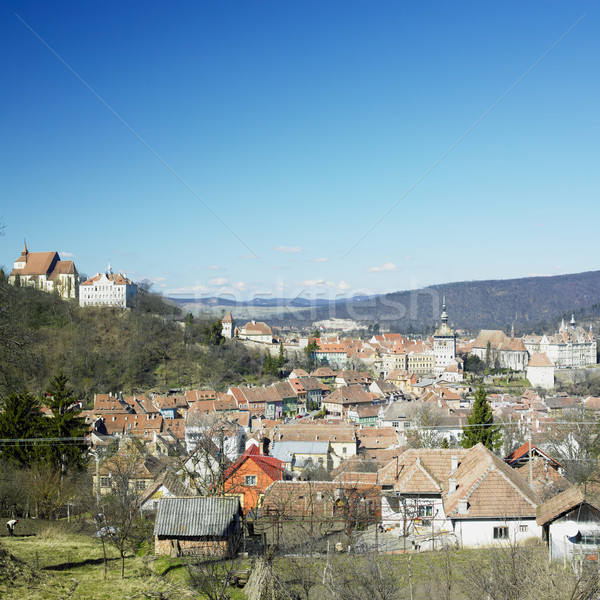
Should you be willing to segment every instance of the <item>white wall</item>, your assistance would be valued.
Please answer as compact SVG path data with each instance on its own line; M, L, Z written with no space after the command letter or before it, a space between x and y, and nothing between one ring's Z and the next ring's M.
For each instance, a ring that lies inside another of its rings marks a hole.
M468 519L461 520L454 519L454 530L461 547L476 547L487 546L500 543L519 543L529 538L536 537L541 539L542 535L542 527L536 524L535 518L522 518L518 520L498 519L499 520ZM509 540L504 540L494 539L494 527L508 527ZM520 530L526 528L523 532Z

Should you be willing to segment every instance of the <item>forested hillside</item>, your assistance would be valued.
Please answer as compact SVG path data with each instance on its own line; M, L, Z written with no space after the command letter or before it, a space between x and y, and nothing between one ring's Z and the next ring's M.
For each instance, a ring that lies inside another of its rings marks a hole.
M408 332L432 331L440 317L442 294L446 295L450 320L453 326L476 331L483 328L509 328L514 324L518 331L528 331L542 323L552 326L562 314L587 309L600 301L600 271L549 277L531 277L516 279L461 282L432 286L418 290L397 292L375 297L333 304L327 307L315 307L309 311L303 311L295 315L286 315L287 319L303 322L334 317L373 323L378 321L382 328Z
M219 389L231 382L238 383L248 377L252 378L260 373L260 357L249 354L241 344L225 344L220 335L220 322L195 321L191 318L181 319L178 308L164 302L159 296L142 289L135 307L131 309L95 308L80 308L76 301L65 301L54 295L29 288L14 288L0 280L0 396L14 390L42 393L58 372L63 371L77 395L91 400L94 393L147 391L152 390L163 392L170 388L186 386L206 386Z

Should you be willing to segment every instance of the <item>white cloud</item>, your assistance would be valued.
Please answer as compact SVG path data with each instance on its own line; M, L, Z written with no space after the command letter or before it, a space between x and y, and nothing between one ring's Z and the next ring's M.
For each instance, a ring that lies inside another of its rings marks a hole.
M347 291L351 289L351 285L343 280L339 282L337 288L341 291Z
M315 258L313 262L320 263L328 262L328 258L322 257L318 258Z
M256 259L260 258L256 255L252 254L247 254L243 255L239 255L239 258L246 259Z
M197 285L186 286L178 288L172 289L170 290L169 295L173 296L178 295L191 295L199 293L205 293L209 291L209 288L201 284L195 284Z
M240 291L245 291L246 289L246 284L247 283L241 281L237 283L232 286Z
M280 246L273 248L273 250L282 253L298 253L302 251L302 248L299 246L288 247L284 246Z
M222 286L228 283L228 282L227 278L221 277L223 278L214 278L209 281L210 285L218 286Z
M383 272L396 271L397 269L396 265L395 265L391 262L387 262L380 266L375 266L368 269L366 270L369 272Z
M211 270L220 270L221 268L220 266L216 265L209 265L208 269Z
M64 251L60 251L59 254L61 258L75 258L78 256L74 254L69 252Z

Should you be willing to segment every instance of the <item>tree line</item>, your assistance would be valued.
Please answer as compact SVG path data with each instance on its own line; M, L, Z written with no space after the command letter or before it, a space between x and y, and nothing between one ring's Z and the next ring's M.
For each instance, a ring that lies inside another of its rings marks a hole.
M263 370L263 359L258 352L249 352L242 344L226 343L221 334L220 319L205 320L182 316L179 308L168 303L160 295L152 293L148 286L141 286L134 306L130 309L103 307L79 307L76 300L64 300L54 295L30 288L10 286L0 277L0 396L28 389L34 393L43 393L56 372L62 371L68 378L76 396L89 401L94 394L121 391L128 393L153 390L161 392L174 388L189 387L208 387L220 389L247 379L260 380Z

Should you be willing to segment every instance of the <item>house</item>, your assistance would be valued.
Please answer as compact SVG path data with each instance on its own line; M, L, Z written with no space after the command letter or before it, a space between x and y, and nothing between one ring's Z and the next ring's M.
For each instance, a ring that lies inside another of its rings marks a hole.
M257 444L251 443L247 449L224 473L222 491L225 496L238 496L244 514L259 507L265 490L275 481L284 479L285 469L284 462L272 456L261 455Z
M439 537L450 536L462 547L479 547L511 540L519 542L530 537L541 537L541 529L536 522L538 497L519 474L480 443L470 449L433 450L409 449L379 471L379 482L383 485L382 522L389 527L399 527L402 534L428 532Z
M79 289L79 303L81 307L90 306L110 306L123 308L132 306L138 291L137 285L127 278L126 274L120 273L113 273L110 261L106 271L102 273L98 273L94 276L81 283Z
M161 498L159 502L154 531L155 541L155 555L183 556L195 555L217 557L234 556L239 549L242 532L242 512L238 498L210 497L178 497L174 498Z
M347 419L349 423L354 423L362 427L377 427L379 414L382 406L374 405L368 405L366 406L360 406L353 408L349 408L347 412Z
M57 252L29 252L25 243L20 256L14 262L13 269L8 278L8 284L15 286L22 286L33 287L48 292L55 292L64 299L77 298L79 282L79 275L73 261L63 261Z
M350 385L340 387L323 399L322 404L328 415L334 419L341 419L346 416L348 408L355 408L362 405L368 405L379 404L378 395L364 390L363 385Z
M574 485L541 505L538 510L537 523L543 530L543 538L548 545L550 560L574 563L584 563L589 561L597 565L600 552L600 486L588 483L587 485Z
M255 319L243 325L241 329L236 329L239 339L269 344L273 344L273 337L271 328L263 322L257 322Z
M157 510L161 498L169 498L183 496L187 497L194 495L190 489L182 482L178 476L174 474L169 470L165 470L156 480L149 484L142 496L140 500L140 510L143 512L151 512Z
M93 488L98 495L106 495L126 484L133 491L141 493L154 483L160 475L165 471L166 465L164 461L152 455L141 456L125 445L119 451L106 461L98 465L92 477Z
M296 473L301 473L306 467L321 467L327 470L331 469L332 465L329 453L329 443L326 441L278 441L273 443L270 455L284 463L286 469Z
M365 481L362 477L372 474L356 474L357 478L347 477L337 481L276 481L265 492L260 516L271 519L278 516L299 519L322 519L331 527L338 527L351 519L357 524L361 520L366 524L372 523L380 518L381 504L381 487L369 479Z
M274 428L270 436L273 442L285 441L292 442L325 442L329 444L329 454L323 466L331 464L332 468L337 468L342 461L357 454L357 437L353 426L337 423L324 423L319 421L305 424L291 424L279 425Z

